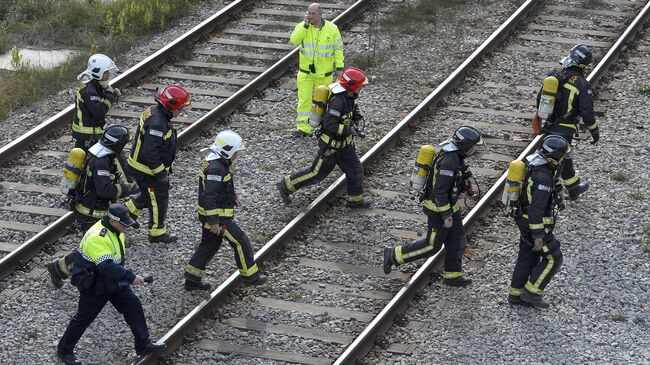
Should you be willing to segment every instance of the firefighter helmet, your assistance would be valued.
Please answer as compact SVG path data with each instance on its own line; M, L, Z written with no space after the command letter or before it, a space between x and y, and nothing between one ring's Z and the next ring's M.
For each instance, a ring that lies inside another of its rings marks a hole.
M177 111L185 107L191 106L191 102L189 93L182 87L174 84L175 85L170 85L164 88L160 93L155 96L156 101L172 113Z
M105 129L99 142L103 146L107 148L116 153L121 152L130 139L130 133L128 129L122 125L116 124L109 126Z
M482 145L483 142L480 131L474 127L468 126L460 126L454 133L451 140L459 149L463 154L465 156L469 156L473 154L475 150L475 145Z
M593 58L592 53L589 47L583 44L580 44L575 46L570 50L569 55L561 60L560 63L563 67L577 66L584 69L588 65L591 63Z
M333 93L339 93L345 91L353 92L353 93L357 92L363 86L369 83L368 79L364 71L356 67L349 67L343 71L343 74L339 77L338 82L334 84L331 88Z
M206 160L211 160L219 158L231 159L234 155L237 152L244 149L242 138L236 133L230 130L226 130L219 133L216 137L214 142L207 150Z
M543 139L541 147L538 149L537 153L541 156L545 158L550 162L556 165L563 159L570 150L570 146L566 139L559 135L548 135Z

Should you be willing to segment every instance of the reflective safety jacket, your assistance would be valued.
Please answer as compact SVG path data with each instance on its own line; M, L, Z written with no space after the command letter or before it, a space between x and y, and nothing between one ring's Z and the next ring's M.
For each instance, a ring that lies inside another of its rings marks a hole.
M354 128L354 122L362 118L362 117L355 102L355 98L345 91L331 96L328 102L326 110L321 121L320 138L320 142L334 149L339 149L353 143L352 129Z
M593 107L593 91L589 83L584 76L582 70L576 66L572 66L564 69L551 71L548 75L556 77L560 82L558 93L559 95L552 117L547 121L550 123L549 130L561 134L572 134L578 131L578 116L580 116L586 127L590 130L598 128ZM539 106L541 92L541 88L537 97L537 106Z
M97 157L89 153L89 157L85 162L77 190L76 202L74 208L78 213L95 218L99 220L108 213L107 209L111 202L112 202L128 193L127 180L123 169L118 159L115 154L111 154L101 157Z
M311 24L307 26L304 21L296 25L290 37L290 42L294 45L300 45L299 70L305 73L314 73L319 77L328 76L332 74L335 66L337 70L343 70L344 66L344 47L338 27L332 22L322 19L320 29Z
M556 190L557 185L554 176L554 172L547 164L536 166L530 166L524 178L519 202L521 211L521 217L527 219L533 238L540 238L544 236L544 229L547 228L552 230L554 226L554 207L556 195L560 192Z
M176 145L177 133L172 124L172 114L160 105L154 105L149 107L141 114L135 140L130 152L128 163L133 173L134 179L140 179L151 177L161 181L169 172L176 155Z
M209 161L204 161L199 172L199 185L198 204L197 208L200 222L212 225L224 224L224 221L233 218L237 197L235 191L233 179L229 169L230 163L222 158Z
M468 170L467 165L464 164L464 159L458 151L449 151L441 150L436 156L433 163L433 169L429 175L425 188L423 206L424 212L428 215L439 214L443 217L450 216L459 211L461 207L459 199L459 195L470 187L465 181L465 175Z
M74 138L78 139L94 135L98 136L102 134L104 128L106 115L111 107L118 99L117 95L102 88L97 80L93 79L76 91L76 100L75 98L76 111L72 126L72 133Z
M136 276L131 270L124 268L125 258L125 237L123 233L120 233L111 226L107 217L95 223L86 233L82 239L78 251L79 254L73 267L71 280L73 284L79 287L84 275L83 271L91 272L95 275L93 287L94 292L99 295L114 293L118 291L120 286L126 286L133 282Z

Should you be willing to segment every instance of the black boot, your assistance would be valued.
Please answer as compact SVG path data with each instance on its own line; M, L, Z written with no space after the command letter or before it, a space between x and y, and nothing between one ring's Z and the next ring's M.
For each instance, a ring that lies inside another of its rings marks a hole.
M60 271L58 260L57 261L51 262L46 265L50 278L55 288L59 289L62 288L63 284L63 280L66 276Z
M75 355L73 354L75 353L69 353L67 354L57 350L57 357L66 365L81 365L81 362L77 360Z
M134 222L131 226L132 229L139 229L141 226L138 222L137 220L138 218L139 217L131 213L129 213L131 217L134 221Z
M282 180L276 184L277 187L284 204L288 205L292 203L291 202L290 193L286 187L286 182L285 184L284 179Z
M352 201L347 201L347 205L348 207L353 209L364 208L369 208L371 205L370 201L366 199L364 199L360 201L350 202Z
M166 348L166 344L162 343L163 344L155 344L151 342L148 343L150 344L148 344L142 348L138 349L136 349L136 354L139 356L143 356L150 353L157 352Z
M544 309L549 308L549 303L543 299L542 295L538 295L533 293L527 290L523 290L521 296L521 300L536 308L540 308Z
M460 277L452 278L443 278L443 282L445 285L457 287L465 287L471 284L473 280L464 277L462 276L458 276Z
M244 279L244 285L247 286L258 286L263 284L267 282L268 278L265 274L260 273L260 274L257 278L252 280L248 280Z
M391 248L386 247L383 252L384 256L384 260L383 267L384 273L388 275L389 274L391 273L393 265L397 266L393 259L393 251L395 251Z
M211 284L207 283L191 281L190 280L186 280L184 286L185 290L189 291L198 290L203 291L207 291L211 288Z
M526 302L522 300L520 295L515 295L509 294L508 297L508 303L512 305L528 306L530 305Z
M569 189L567 188L569 195L570 200L573 201L577 200L580 195L587 191L589 187L589 183L585 181L576 184Z
M162 234L164 235L154 236L148 235L148 239L150 243L173 243L177 241L178 237L174 235L167 233Z

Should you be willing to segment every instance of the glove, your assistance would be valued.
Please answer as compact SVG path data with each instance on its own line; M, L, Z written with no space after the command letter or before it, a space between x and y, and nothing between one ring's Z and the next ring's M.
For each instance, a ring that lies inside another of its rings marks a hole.
M600 137L598 128L594 128L596 129L590 130L590 131L592 138L592 142L589 143L593 145L594 145L598 142Z
M538 252L542 250L542 247L544 244L543 238L539 237L541 238L536 238L534 239L534 243L532 249L532 251Z
M138 183L133 182L131 183L124 183L120 184L121 192L122 190L121 197L125 197L135 193L139 192L139 188L137 184Z
M451 216L446 216L448 217L443 217L443 228L449 229L452 227L453 223L453 217Z

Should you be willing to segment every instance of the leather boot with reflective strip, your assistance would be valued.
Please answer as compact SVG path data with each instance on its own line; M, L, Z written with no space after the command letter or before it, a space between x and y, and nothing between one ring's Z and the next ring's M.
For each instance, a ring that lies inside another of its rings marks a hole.
M472 280L464 277L461 272L449 272L445 271L443 274L443 282L445 285L457 287L465 287L471 284Z
M521 300L536 308L540 308L544 309L549 308L549 303L543 299L542 295L535 294L525 289L521 291Z

